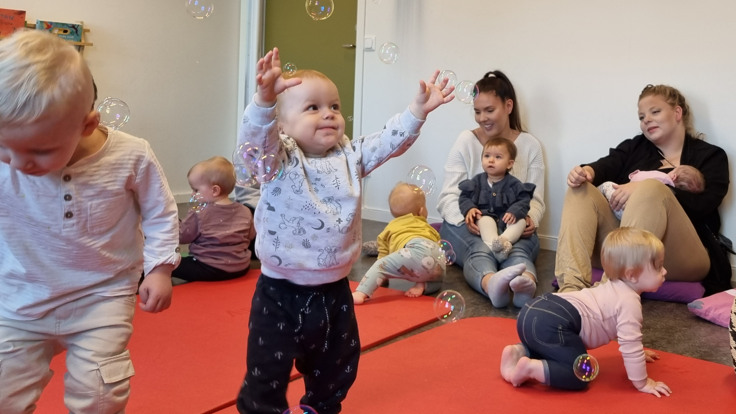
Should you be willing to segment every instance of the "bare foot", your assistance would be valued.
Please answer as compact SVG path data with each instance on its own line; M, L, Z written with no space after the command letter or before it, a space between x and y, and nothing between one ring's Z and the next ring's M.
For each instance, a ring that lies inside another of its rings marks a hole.
M545 382L544 373L544 367L542 361L531 359L526 356L522 356L511 373L510 378L510 382L514 387L518 387L529 380L535 380L539 382Z
M502 352L501 363L500 369L502 377L508 382L512 383L512 375L520 359L526 355L523 345L519 344L505 346Z
M362 304L368 299L368 295L364 293L356 291L352 293L354 304L358 305Z
M417 297L421 296L424 292L425 288L425 283L421 282L420 282L418 283L417 283L406 291L405 294L408 297Z

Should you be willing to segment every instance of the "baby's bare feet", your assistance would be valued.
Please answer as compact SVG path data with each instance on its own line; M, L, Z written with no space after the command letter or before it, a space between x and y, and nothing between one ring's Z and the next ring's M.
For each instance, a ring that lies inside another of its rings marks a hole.
M352 293L354 304L358 305L362 304L368 299L368 295L364 293L356 291Z
M525 356L525 348L520 344L506 346L502 351L501 366L500 368L502 377L508 382L512 383L512 378L516 367L520 359Z
M424 292L425 288L425 283L421 282L420 283L416 283L413 287L409 288L404 294L408 297L417 297L421 296Z

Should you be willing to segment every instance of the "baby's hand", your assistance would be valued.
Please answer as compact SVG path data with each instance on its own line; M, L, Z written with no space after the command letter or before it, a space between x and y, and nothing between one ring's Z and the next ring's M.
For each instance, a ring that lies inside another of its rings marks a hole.
M466 215L465 219L466 225L470 225L474 224L477 220L479 218L483 215L482 214L480 210L476 208L471 208Z
M414 116L419 119L425 120L428 114L441 105L451 101L455 98L452 93L454 90L454 86L448 86L448 78L445 78L438 86L435 82L439 74L437 69L430 78L429 83L426 83L424 80L420 80L418 93L414 101L410 104L409 109Z
M256 80L258 87L255 99L255 103L259 106L266 108L271 107L275 104L277 95L289 88L298 85L302 82L300 78L294 78L286 79L282 77L281 63L278 48L273 49L257 62L256 75Z
M155 313L165 310L170 306L172 294L171 272L174 266L166 265L162 265L153 269L144 279L139 288L139 297L140 301L139 306L145 311Z
M517 221L516 217L512 214L508 212L507 213L506 212L502 218L502 221L507 224L513 224Z
M645 357L645 361L649 363L654 362L654 361L659 359L660 357L658 353L652 350L649 350L645 349L644 351Z
M650 378L647 378L645 383L642 387L637 387L639 391L652 394L658 397L658 399L662 395L668 396L671 394L671 390L666 384L662 382L656 381Z

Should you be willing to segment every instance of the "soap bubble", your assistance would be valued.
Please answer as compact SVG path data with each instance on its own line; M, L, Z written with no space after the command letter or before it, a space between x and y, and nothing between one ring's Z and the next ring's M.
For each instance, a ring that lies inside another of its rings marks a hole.
M232 160L235 168L236 180L237 184L241 186L251 186L257 183L257 180L254 173L256 164L261 155L260 147L257 146L249 142L245 142L237 147L233 154Z
M305 405L300 405L289 408L282 413L285 414L317 414L317 411L313 408L309 406Z
M197 192L192 195L189 201L189 210L195 213L200 213L207 207L208 203L204 201L204 197L201 193Z
M289 62L285 63L282 70L284 78L288 78L292 77L297 70L297 66L293 63L292 62Z
M582 381L588 382L592 381L597 377L599 370L599 365L597 359L591 355L585 353L578 356L573 363L573 367L576 377Z
M330 17L334 10L334 4L333 0L306 0L305 6L307 13L313 20L317 21L324 20Z
M455 262L456 258L456 254L452 246L449 241L445 240L441 240L438 242L439 250L439 259L444 261L447 265L451 265Z
M117 98L107 97L98 105L97 110L100 114L100 124L112 130L117 130L129 121L130 117L130 111L128 105L123 101Z
M378 51L378 56L380 60L384 63L388 64L392 64L396 62L398 58L399 49L397 45L391 42L384 42L380 47Z
M439 84L446 79L448 80L446 87L447 86L453 86L455 85L457 81L457 77L453 70L442 70L439 74L435 83Z
M438 319L443 322L455 322L462 318L462 316L465 310L465 300L459 292L452 290L445 290L436 297L434 304L434 310Z
M469 81L465 80L467 81L462 81L456 85L455 91L455 95L460 101L464 103L469 104L473 102L478 93L477 88L474 82Z
M434 188L436 180L434 173L430 168L424 165L416 165L407 173L406 183L415 185L424 191L426 195L431 194Z
M237 184L241 186L250 186L258 182L263 183L272 181L281 177L284 171L286 163L285 153L281 152L274 154L263 154L260 147L249 142L245 142L237 147L233 154L233 164L235 168Z
M253 172L255 177L258 182L263 183L269 182L282 177L285 169L285 158L281 152L276 154L265 154L260 156L256 161Z
M185 0L185 6L190 15L196 19L201 20L210 16L214 11L214 5L210 2L206 0Z

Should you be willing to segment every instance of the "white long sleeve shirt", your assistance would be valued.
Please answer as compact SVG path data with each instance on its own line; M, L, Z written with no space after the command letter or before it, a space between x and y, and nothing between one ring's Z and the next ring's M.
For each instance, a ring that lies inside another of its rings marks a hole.
M96 153L64 169L38 177L25 175L4 163L0 163L0 184L3 194L0 198L0 315L9 318L27 320L38 318L57 307L88 295L116 296L135 294L142 271L146 274L158 265L169 264L176 266L179 260L177 208L163 172L148 142L118 131L111 131L102 148Z

